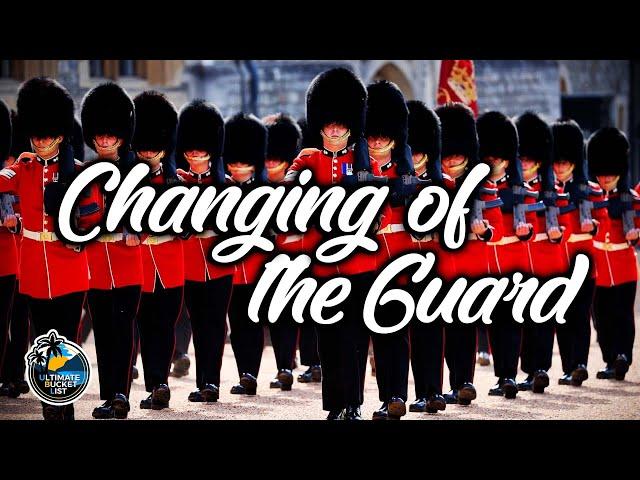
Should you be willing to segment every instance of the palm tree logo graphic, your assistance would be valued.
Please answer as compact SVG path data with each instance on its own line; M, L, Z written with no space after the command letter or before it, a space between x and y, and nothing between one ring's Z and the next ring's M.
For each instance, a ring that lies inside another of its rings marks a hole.
M58 335L57 331L52 329L44 335L39 336L25 358L28 370L27 380L33 393L41 400L47 403L61 405L71 403L79 398L86 391L91 374L91 366L86 354L79 345L69 341L63 336Z

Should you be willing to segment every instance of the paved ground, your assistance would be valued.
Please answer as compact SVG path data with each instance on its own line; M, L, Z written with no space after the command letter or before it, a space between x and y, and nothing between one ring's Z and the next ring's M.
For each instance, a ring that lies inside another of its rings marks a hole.
M488 397L487 392L494 382L493 367L477 367L475 382L480 397L469 407L451 405L443 412L436 415L409 413L404 419L435 420L464 419L640 419L640 367L637 363L632 366L625 381L597 380L594 373L604 366L598 346L593 333L589 368L590 378L581 387L559 386L557 380L561 373L559 356L556 343L550 386L542 396L522 391L515 400L507 400L501 397ZM270 420L323 419L327 414L321 410L321 384L295 384L291 392L269 389L269 382L276 372L275 361L271 347L265 347L259 381L258 394L254 397L232 395L228 392L237 379L235 360L228 343L224 357L220 401L212 404L195 404L187 401L187 395L195 387L193 363L190 376L178 379L170 378L172 393L171 408L161 411L139 410L138 405L140 400L146 397L141 379L134 381L131 395L132 407L130 418L142 420L153 419L249 419ZM0 419L41 419L39 402L29 394L18 399L0 398ZM99 404L97 369L94 361L94 377L88 393L76 405L76 419L91 419L91 410ZM375 378L368 372L362 416L368 419L379 405ZM91 358L96 358L92 335L85 346ZM634 358L640 358L640 341L635 341ZM637 324L640 323L639 300L636 304ZM410 376L409 393L412 401L413 380ZM447 378L448 372L445 371L445 389L448 389ZM299 368L294 375L303 371ZM190 354L193 362L193 350Z

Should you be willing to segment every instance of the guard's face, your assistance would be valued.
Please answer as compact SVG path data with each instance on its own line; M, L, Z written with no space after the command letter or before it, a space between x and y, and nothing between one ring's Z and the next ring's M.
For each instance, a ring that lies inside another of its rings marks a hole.
M498 157L489 156L485 158L486 162L491 168L491 174L494 175L504 174L509 164L509 161Z
M377 150L381 149L388 146L391 142L391 139L388 137L381 136L379 137L368 137L367 140L369 148Z
M521 157L520 159L524 178L527 180L535 177L537 170L539 169L540 163L528 157Z
M615 175L597 175L596 178L601 188L606 191L610 191L616 188L620 177Z
M575 167L574 164L566 160L560 160L553 163L553 169L555 176L562 180L570 177Z
M345 125L340 124L335 122L326 125L323 129L323 133L327 136L331 138L341 138L347 133L348 129Z
M49 137L33 137L32 136L31 141L33 145L36 149L45 149L50 146L55 142L58 137L53 137L47 136Z
M117 136L106 134L96 135L95 140L96 145L101 148L107 148L112 147L117 144L118 140Z
M255 171L255 167L250 164L242 162L235 162L233 163L229 163L227 167L232 178L237 181L243 181L252 175Z
M161 151L150 151L144 150L146 151L141 151L137 152L138 155L142 160L149 161L160 155Z
M453 156L448 156L443 158L442 161L442 166L447 169L462 165L465 161L466 159L467 158L461 155L451 155Z
M270 158L265 160L265 167L270 170L279 167L283 162L279 159L274 158Z
M210 159L210 155L206 151L202 150L189 150L184 152L184 156L191 168L201 168L208 164Z

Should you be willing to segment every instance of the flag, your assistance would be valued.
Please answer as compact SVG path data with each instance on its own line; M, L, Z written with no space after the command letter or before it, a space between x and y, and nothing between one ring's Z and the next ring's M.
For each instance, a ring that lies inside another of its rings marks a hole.
M451 102L461 102L471 108L476 116L478 115L477 94L474 66L473 60L442 60L441 65L439 84L437 95L437 104L440 105Z

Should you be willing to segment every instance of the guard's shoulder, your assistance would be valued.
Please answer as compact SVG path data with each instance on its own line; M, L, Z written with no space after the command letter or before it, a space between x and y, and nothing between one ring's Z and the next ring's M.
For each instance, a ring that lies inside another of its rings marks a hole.
M225 174L224 184L234 184L236 183L233 179L229 174Z
M306 147L308 148L304 148L299 152L298 157L300 158L304 157L308 157L318 153L320 150L316 148Z
M188 174L187 172L180 168L179 167L176 171L176 174L179 179L179 180L184 181L186 177Z

